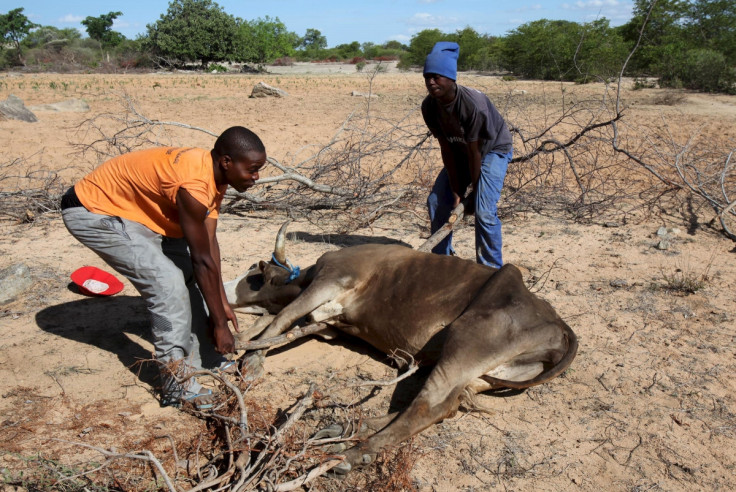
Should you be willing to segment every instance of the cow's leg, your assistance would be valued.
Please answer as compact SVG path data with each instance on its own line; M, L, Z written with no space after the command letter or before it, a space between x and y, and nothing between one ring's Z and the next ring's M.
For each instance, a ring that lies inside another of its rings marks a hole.
M343 289L337 285L332 283L320 282L316 280L294 300L281 310L273 319L269 325L257 339L261 340L270 338L280 335L298 320L336 297ZM266 349L250 352L243 360L243 371L247 380L253 380L259 378L263 373L263 365L265 361Z
M468 337L468 332L474 328L463 322L461 317L448 327L447 335L440 358L418 394L409 406L387 425L365 441L344 453L346 457L345 463L338 466L335 471L339 473L347 473L352 466L371 463L382 449L399 444L434 424L455 414L460 404L460 399L467 385L478 376L488 371L497 361L500 355L498 347ZM502 318L495 321L503 322Z
M343 290L343 288L333 283L321 282L317 279L294 300L285 307L278 313L269 326L258 339L264 339L273 337L281 334L300 318L308 314L337 297Z
M398 416L400 412L396 411L383 416L364 419L355 422L351 422L344 426L340 424L333 424L321 430L313 435L311 439L339 438L363 440L371 436L385 427L389 424ZM347 442L341 442L325 447L325 452L336 454L341 453L347 448Z
M433 424L453 415L459 407L459 398L464 388L463 384L453 384L447 379L447 375L442 367L437 366L430 376L422 389L412 403L385 427L363 442L345 452L345 462L334 469L339 473L346 473L351 470L353 466L371 463L382 449L398 444L417 434Z
M353 466L372 462L378 452L387 447L396 445L438 422L454 414L458 409L463 392L477 378L526 352L528 335L519 333L519 329L506 306L515 304L516 295L512 294L494 306L490 306L485 293L495 291L499 284L514 279L512 269L501 270L489 280L462 316L446 328L447 334L439 360L419 393L407 409L402 412L387 426L365 441L345 453L346 461L337 471L346 472Z

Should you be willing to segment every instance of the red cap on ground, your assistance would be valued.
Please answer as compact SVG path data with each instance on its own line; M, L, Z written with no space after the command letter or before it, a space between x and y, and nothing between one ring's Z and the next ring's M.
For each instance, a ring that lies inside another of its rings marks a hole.
M123 284L113 275L95 267L91 266L85 266L75 271L71 274L71 280L78 286L80 293L91 296L108 296L113 295L119 292L123 289Z

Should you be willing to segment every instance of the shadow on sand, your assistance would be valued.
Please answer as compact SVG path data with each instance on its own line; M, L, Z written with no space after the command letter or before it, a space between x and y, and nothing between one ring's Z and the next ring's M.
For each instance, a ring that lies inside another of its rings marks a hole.
M126 333L132 334L150 341L149 317L143 300L137 296L112 296L110 297L89 297L45 308L36 314L36 323L44 331L78 342L98 347L116 355L120 361L143 382L155 387L158 383L158 370L153 364L139 363L153 358L151 352L127 337Z
M286 234L287 240L296 240L311 243L323 243L335 245L341 248L366 244L393 244L405 246L411 248L409 244L399 240L383 236L371 236L348 234L315 234L299 231L294 231Z

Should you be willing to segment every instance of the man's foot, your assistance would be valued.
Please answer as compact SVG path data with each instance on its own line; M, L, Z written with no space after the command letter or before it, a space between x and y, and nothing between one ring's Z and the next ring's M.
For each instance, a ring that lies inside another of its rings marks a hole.
M163 385L163 390L161 400L161 406L172 406L181 409L183 405L188 404L192 406L197 410L207 410L213 408L216 398L211 389L205 388L195 379L191 378L188 382L186 387L184 387L173 379L173 377L169 377L167 383Z
M224 375L237 375L239 372L239 360L225 360L219 367L215 368L212 372L221 376Z
M209 410L213 408L215 404L215 394L209 389L202 388L198 393L186 391L184 393L180 398L172 400L162 400L162 405L167 406L173 406L177 408L181 408L185 405L191 405L195 410L200 411Z
M181 401L184 404L190 404L198 411L208 410L213 408L215 404L215 396L212 391L213 390L203 388L199 393L193 394L195 393L190 394L186 393L182 396Z

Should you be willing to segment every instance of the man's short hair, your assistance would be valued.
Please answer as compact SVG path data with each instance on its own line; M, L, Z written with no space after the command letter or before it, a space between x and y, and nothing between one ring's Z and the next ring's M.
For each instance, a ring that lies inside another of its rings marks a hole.
M265 147L260 138L253 131L241 126L234 126L224 131L215 142L214 149L219 155L228 155L235 160L242 159L248 151L265 152Z

